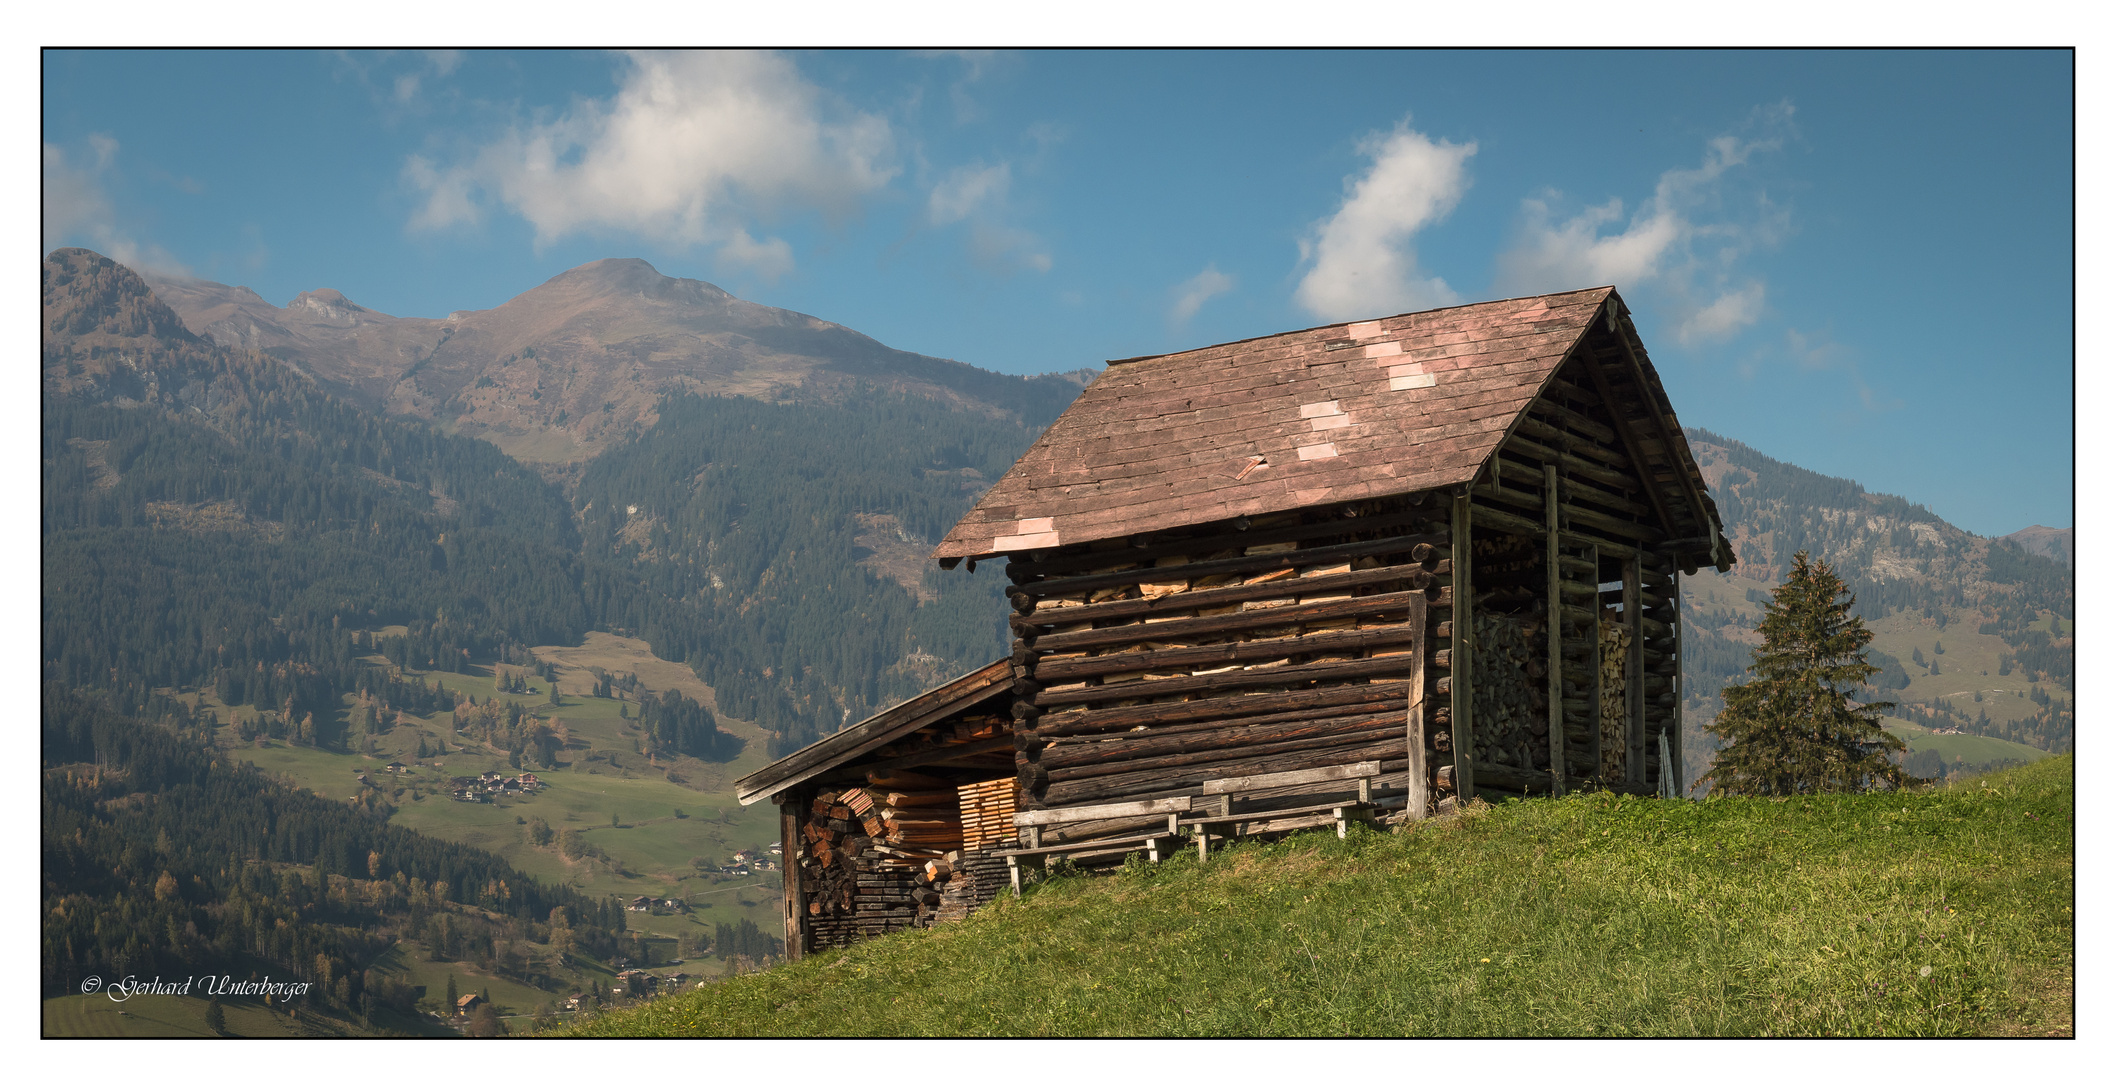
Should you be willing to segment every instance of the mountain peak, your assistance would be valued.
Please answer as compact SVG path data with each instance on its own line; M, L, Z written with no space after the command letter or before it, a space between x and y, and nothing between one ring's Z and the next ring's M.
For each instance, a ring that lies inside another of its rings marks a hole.
M61 248L52 252L43 260L43 334L47 350L68 340L94 336L161 339L174 343L195 344L199 342L173 310L159 299L136 272L94 251L82 248Z
M676 299L679 291L692 294L685 299L725 299L731 295L709 282L665 276L645 260L637 258L608 258L580 265L556 275L539 288L579 289L599 294L631 294L663 299Z

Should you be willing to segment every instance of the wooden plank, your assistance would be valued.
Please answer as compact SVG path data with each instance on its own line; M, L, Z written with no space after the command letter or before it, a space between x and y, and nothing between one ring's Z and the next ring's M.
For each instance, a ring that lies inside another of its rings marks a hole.
M1168 740L1172 746L1181 740L1207 736L1233 728L1299 726L1305 722L1327 719L1347 719L1394 711L1395 702L1383 700L1288 712L1274 710L1267 714L1188 724L1161 724L1141 730L1127 730L1081 735L1051 735L1047 729L1025 734L1026 743L1041 744L1047 757L1055 750L1081 746L1114 747L1120 744L1139 741L1156 742Z
M1192 721L1256 717L1297 709L1347 706L1371 702L1401 700L1407 689L1398 680L1374 681L1364 684L1194 700L1075 710L1044 715L1038 722L1037 733L1073 736L1109 732L1122 732L1140 725L1174 725Z
M1152 533L1142 535L1143 545L1118 550L1051 556L1042 561L1009 563L1006 571L1011 580L1018 582L1089 570L1103 564L1208 552L1233 547L1240 547L1399 528L1416 528L1432 532L1438 516L1434 510L1416 510L1358 518L1335 518L1331 520L1265 529L1238 530L1225 526L1208 535L1161 538Z
M1469 504L1467 494L1467 517L1471 522L1515 534L1532 537L1541 537L1545 531L1544 527L1534 520L1481 504ZM1454 560L1453 565L1461 566L1465 560Z
M1548 739L1553 793L1563 795L1566 790L1564 719L1562 710L1561 625L1558 470L1555 465L1547 464L1543 467L1546 530L1547 642Z
M1276 553L1191 563L1178 567L1143 567L1130 570L1047 579L1008 586L1006 595L1047 596L1221 574L1246 573L1335 562L1405 551L1421 543L1439 544L1447 538L1440 533L1413 534Z
M1641 610L1640 565L1638 552L1634 551L1626 561L1623 570L1623 603L1628 633L1628 644L1626 658L1626 782L1635 785L1644 785L1646 741L1644 648L1640 616Z
M1590 760L1595 764L1587 774L1600 784L1606 781L1602 768L1602 737L1603 679L1604 667L1601 656L1602 624L1601 609L1599 604L1589 621L1587 637L1590 647L1588 681L1590 710L1589 742ZM1599 548L1593 547L1589 550L1589 561L1599 567L1594 577L1601 578L1601 553Z
M1241 630L1333 620L1363 615L1394 614L1401 610L1408 594L1399 592L1340 600L1281 606L1214 616L1202 616L1158 622L1071 631L1041 636L1035 643L1037 650L1067 651L1149 641L1162 641L1203 636L1217 636Z
M1315 681L1338 681L1394 674L1402 670L1402 660L1395 656L1359 660L1319 661L1246 672L1215 675L1194 675L1155 681L1139 681L1073 690L1039 692L1032 700L1040 708L1057 709L1080 704L1234 689L1260 688Z
M804 924L807 913L807 902L802 889L800 864L801 852L800 808L808 799L801 792L784 792L778 798L780 814L782 853L783 898L785 906L784 945L785 954L791 961L805 955L806 938Z
M1191 809L1192 799L1188 796L1181 797L1017 812L1012 816L1016 827L1041 827L1061 824L1117 818L1187 812Z
M1670 640L1674 671L1672 675L1672 704L1668 724L1674 764L1674 775L1669 778L1677 798L1685 798L1687 790L1682 784L1683 776L1682 736L1683 730L1683 679L1681 629L1681 584L1675 575L1671 575L1672 603L1677 615L1672 624Z
M1407 626L1387 626L1312 633L1298 637L1167 648L1144 653L1124 653L1082 658L1048 658L1033 663L1033 678L1043 683L1068 682L1089 677L1164 669L1201 668L1234 663L1248 663L1305 654L1353 651L1400 644L1412 639L1413 631Z
M1452 581L1452 624L1456 631L1452 648L1462 648L1467 656L1472 654L1475 644L1472 615L1472 564L1471 526L1474 509L1468 491L1452 499L1450 544L1454 553ZM1466 801L1473 789L1473 759L1470 664L1465 664L1461 677L1453 677L1448 691L1451 707L1454 786L1459 805Z
M1408 624L1413 634L1410 651L1409 688L1406 709L1408 752L1408 780L1407 813L1411 820L1424 820L1429 814L1430 795L1425 730L1425 665L1427 646L1427 602L1424 594L1414 593L1409 601Z
M1353 764L1266 774L1256 776L1219 779L1206 781L1203 786L1203 794L1208 795L1230 794L1364 777L1376 777L1381 775L1381 761L1370 761Z
M1154 729L1127 734L1156 737L1071 739L1062 744L1042 746L1036 761L1053 771L1085 765L1127 761L1249 745L1274 746L1284 742L1374 728L1397 721L1389 702L1359 706L1358 711L1326 710L1324 715L1308 720L1287 721L1277 713L1228 723ZM1042 741L1033 736L1024 736L1030 746Z
M1386 715L1366 722L1349 724L1340 729L1312 732L1306 737L1289 737L1226 742L1189 753L1159 755L1073 765L1062 765L1044 761L1053 783L1116 775L1151 769L1211 765L1265 756L1282 755L1348 745L1373 743L1379 734L1396 726L1397 719Z
M1446 552L1436 551L1443 556L1440 564L1431 570L1417 563L1351 571L1345 574L1315 575L1253 585L1228 585L1197 589L1161 597L1113 601L1018 614L1009 618L1011 628L1018 634L1031 630L1041 633L1034 645L1039 649L1057 648L1042 638L1043 628L1110 619L1169 615L1190 610L1324 592L1336 592L1401 581L1416 589L1429 588L1437 574L1447 574Z

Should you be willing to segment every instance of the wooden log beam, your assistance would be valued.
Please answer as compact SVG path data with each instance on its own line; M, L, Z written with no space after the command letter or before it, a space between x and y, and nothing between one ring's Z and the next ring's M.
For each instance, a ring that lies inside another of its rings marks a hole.
M1570 475L1577 475L1623 491L1642 491L1645 487L1640 481L1620 471L1603 466L1572 454L1525 439L1510 438L1500 449L1500 453L1531 459L1541 465L1547 463L1558 465Z
M1545 530L1540 524L1531 519L1479 503L1468 503L1469 496L1463 496L1467 503L1466 516L1468 524L1480 525L1523 536L1541 537ZM1466 560L1456 560L1458 566Z
M1165 616L1192 610L1317 593L1338 592L1402 582L1407 589L1427 589L1438 583L1437 574L1447 574L1448 559L1443 558L1438 566L1431 568L1415 564L1382 567L1339 574L1319 574L1251 585L1230 585L1192 590L1157 598L1112 601L1019 614L1010 618L1010 626L1017 634L1032 632L1041 635L1034 645L1041 650L1053 647L1041 637L1044 628L1120 618Z
M1659 487L1651 483L1653 476L1651 465L1636 433L1622 421L1625 414L1600 366L1587 357L1580 357L1580 365L1587 373L1598 394L1603 397L1610 413L1621 421L1617 426L1618 433L1658 520L1667 536L1677 535L1678 530L1665 502L1666 497Z
M1202 730L1188 727L1175 733L1148 738L1081 740L1045 747L1036 760L1052 771L1198 752L1224 747L1270 746L1278 742L1321 737L1355 731L1381 730L1400 721L1393 704L1384 702L1384 709L1365 712L1338 711L1301 721L1282 721L1270 716L1255 718L1248 726Z
M1293 625L1367 615L1394 614L1401 612L1409 594L1396 592L1349 599L1279 606L1215 616L1199 616L1155 622L1063 632L1040 636L1035 644L1038 651L1069 651L1142 642L1167 641L1193 637L1225 635L1244 630Z
M1444 534L1416 534L1252 556L1196 562L1174 567L1146 567L1105 573L1043 579L1008 586L1006 595L1046 596L1112 588L1151 582L1160 582L1226 574L1249 573L1345 561L1362 557L1407 551L1420 544L1436 544L1445 540Z
M1072 736L1124 731L1141 725L1162 726L1206 720L1233 719L1311 708L1326 708L1376 702L1402 702L1409 690L1403 681L1391 680L1363 684L1221 697L1187 701L1164 702L1045 713L1034 728L1038 735Z
M1321 681L1337 681L1399 674L1403 669L1403 659L1395 656L1355 660L1316 661L1254 671L1185 677L1069 690L1047 690L1039 692L1032 701L1041 708L1054 709L1099 702L1229 690L1245 690Z
M1399 703L1395 701L1386 699L1358 703L1193 723L1172 725L1157 725L1139 730L1110 731L1079 735L1049 735L1043 731L1018 733L1015 737L1017 750L1026 753L1032 751L1049 752L1049 748L1094 745L1114 746L1121 742L1162 739L1195 735L1203 736L1232 729L1245 729L1265 724L1308 722L1335 718L1344 719L1387 713L1394 715Z
M1071 574L1115 563L1136 562L1141 559L1184 555L1347 534L1405 528L1437 533L1445 528L1445 522L1433 511L1417 510L1364 517L1344 518L1266 529L1219 531L1204 536L1157 539L1150 533L1121 549L1065 555L1049 555L1040 561L1034 555L1008 566L1009 578L1018 582L1044 577Z
M1543 440L1554 448L1599 462L1608 467L1623 467L1629 464L1624 455L1604 448L1592 441L1571 434L1544 422L1525 415L1517 421L1515 432L1526 437Z
M1694 481L1685 465L1684 442L1673 417L1660 407L1646 374L1645 367L1624 326L1613 318L1611 332L1622 351L1624 364L1631 375L1642 406L1660 430L1667 450L1667 463L1682 487L1701 530L1712 530L1714 517L1708 512L1700 483Z
M1148 770L1051 784L1043 799L1048 808L1100 802L1132 795L1165 792L1178 795L1202 793L1205 781L1375 760L1383 761L1385 773L1403 770L1406 748L1400 735L1391 730L1380 742L1328 748L1300 753L1266 756L1210 765Z
M1281 755L1355 743L1364 744L1377 742L1377 732L1394 732L1399 722L1395 716L1385 716L1344 730L1298 738L1285 737L1258 741L1235 742L1181 754L1160 755L1149 759L1056 766L1047 763L1053 783L1140 771L1144 768L1187 767L1268 755Z
M1652 513L1647 505L1621 494L1609 492L1591 484L1581 482L1581 478L1569 477L1572 482L1565 493L1565 500L1590 502L1612 511L1640 515ZM1524 464L1504 456L1496 456L1500 473L1505 479L1524 484L1541 484L1541 468Z
M1069 682L1091 677L1171 669L1195 669L1229 664L1250 663L1307 654L1346 652L1402 644L1413 639L1411 627L1401 625L1311 633L1297 637L1168 648L1142 653L1125 653L1083 658L1046 658L1033 662L1033 678L1045 683Z
M1607 444L1619 442L1617 431L1560 402L1544 397L1532 399L1529 408L1551 425L1571 429L1574 434Z

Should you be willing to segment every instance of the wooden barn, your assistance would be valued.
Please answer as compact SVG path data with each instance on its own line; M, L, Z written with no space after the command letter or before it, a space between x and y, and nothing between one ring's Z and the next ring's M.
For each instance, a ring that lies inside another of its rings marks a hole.
M1679 582L1685 573L1734 565L1718 516L1647 353L1615 289L1601 288L1400 315L1112 363L936 549L943 567L1007 557L1012 657L834 736L743 781L743 798L781 798L791 899L789 939L813 948L867 927L886 928L881 899L910 894L903 926L940 912L933 883L892 884L902 865L956 850L985 890L957 886L974 907L1009 866L1060 856L1111 859L1236 836L1391 815L1420 818L1461 798L1593 789L1665 796L1681 790ZM953 792L956 825L905 831L891 856L885 812L852 885L824 886L794 852L860 848L833 807L903 796L903 810L945 804ZM1014 805L1010 827L944 848L1002 792Z

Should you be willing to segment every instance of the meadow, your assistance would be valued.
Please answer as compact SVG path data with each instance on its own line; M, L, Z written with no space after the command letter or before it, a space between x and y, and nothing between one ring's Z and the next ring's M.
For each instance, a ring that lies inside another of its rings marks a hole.
M848 1036L2064 1036L2073 1033L2073 757L2069 755L1937 789L1860 795L1668 801L1601 795L1507 802L1390 833L1360 830L1346 840L1316 833L1101 875L1057 875L954 926L885 937L579 1024L572 1033L597 1035Z

